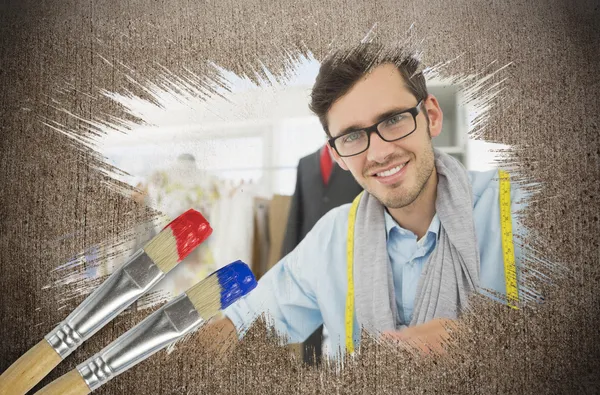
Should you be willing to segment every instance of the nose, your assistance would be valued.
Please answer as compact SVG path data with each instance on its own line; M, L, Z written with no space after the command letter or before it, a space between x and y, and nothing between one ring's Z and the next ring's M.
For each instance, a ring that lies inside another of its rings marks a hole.
M385 162L386 158L394 152L394 143L383 141L376 133L372 133L370 137L370 143L369 148L367 151L367 158L369 161L381 163Z

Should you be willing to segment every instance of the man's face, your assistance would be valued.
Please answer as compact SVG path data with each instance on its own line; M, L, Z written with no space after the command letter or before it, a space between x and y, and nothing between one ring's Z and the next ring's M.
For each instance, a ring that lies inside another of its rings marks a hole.
M377 134L371 134L369 150L353 157L340 157L332 150L334 157L341 167L350 171L361 186L389 208L402 208L412 203L420 194L434 170L434 156L431 138L440 134L442 123L442 112L435 98L430 95L422 104L421 111L416 119L416 131L405 138L392 142L385 142ZM349 127L362 128L370 126L377 122L382 114L395 110L401 111L417 106L417 98L406 88L402 75L392 63L379 66L356 83L349 92L334 103L327 115L330 134L335 137L341 134ZM429 124L423 112L428 112Z

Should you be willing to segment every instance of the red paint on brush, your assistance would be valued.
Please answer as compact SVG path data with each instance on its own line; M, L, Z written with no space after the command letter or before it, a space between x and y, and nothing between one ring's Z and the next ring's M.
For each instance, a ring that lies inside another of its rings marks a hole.
M179 259L178 262L181 262L195 248L210 236L213 230L207 220L203 217L201 213L193 209L190 209L168 224L165 228L170 227L176 240Z

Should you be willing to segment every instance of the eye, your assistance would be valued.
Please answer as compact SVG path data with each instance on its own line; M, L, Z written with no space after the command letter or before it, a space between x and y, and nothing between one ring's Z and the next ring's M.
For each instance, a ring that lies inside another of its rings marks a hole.
M346 135L342 138L344 144L345 143L350 143L355 141L361 138L363 134L361 131L355 131L357 132L353 132Z
M392 126L404 120L406 116L404 113L400 113L402 114L397 114L391 117L384 122L385 126Z

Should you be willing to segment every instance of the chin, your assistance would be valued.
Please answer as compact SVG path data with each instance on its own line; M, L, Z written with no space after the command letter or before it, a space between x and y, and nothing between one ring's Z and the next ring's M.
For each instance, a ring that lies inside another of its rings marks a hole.
M387 191L376 190L372 191L369 191L369 193L378 199L381 203L387 207L392 208L396 208L395 206L402 203L404 199L404 194L397 190L390 191L390 190Z
M382 193L374 194L387 208L396 209L405 207L411 204L416 198L414 188L407 188L399 185L392 188Z
M397 209L402 208L408 205L409 203L406 198L405 196L387 196L385 200L379 200L387 207L385 208L393 209Z

